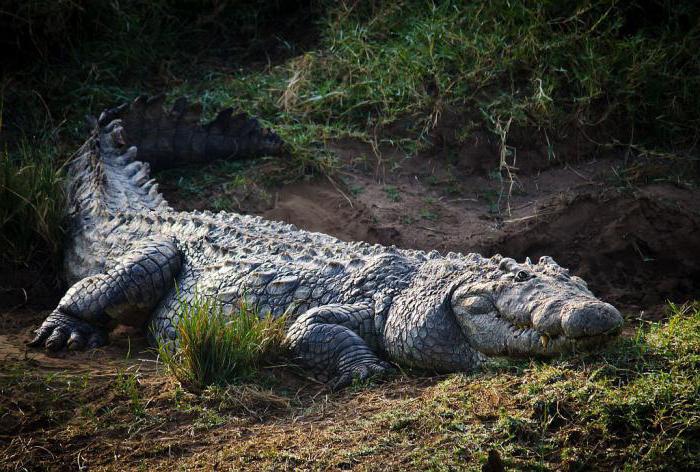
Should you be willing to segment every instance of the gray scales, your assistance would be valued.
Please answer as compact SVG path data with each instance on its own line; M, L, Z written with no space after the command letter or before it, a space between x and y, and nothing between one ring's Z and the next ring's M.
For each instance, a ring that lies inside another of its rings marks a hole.
M617 335L624 320L614 307L595 298L584 282L548 258L520 263L508 257L406 250L359 242L344 242L328 235L300 230L292 225L234 213L178 212L167 205L150 176L150 170L213 160L285 154L285 146L277 135L244 114L233 115L231 109L223 110L210 124L200 125L200 107L178 99L170 112L163 109L163 97L142 98L102 113L92 134L68 168L68 238L64 275L72 286L38 330L30 344L52 350L93 348L106 344L109 330L119 323L146 328L152 341L159 339L176 344L179 300L190 300L197 294L217 297L233 317L242 298L262 315L288 316L286 342L294 360L336 388L392 370L390 363L441 372L474 370L490 356L551 356L577 349L590 349Z

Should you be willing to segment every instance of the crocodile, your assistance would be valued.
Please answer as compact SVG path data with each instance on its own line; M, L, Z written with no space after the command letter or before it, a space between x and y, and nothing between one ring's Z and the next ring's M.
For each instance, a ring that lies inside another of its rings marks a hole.
M493 356L549 357L576 350L591 350L617 335L624 320L617 309L595 297L582 280L545 255L536 263L495 255L428 252L356 242L345 242L325 234L303 231L290 224L230 212L176 211L167 204L150 175L151 170L222 159L290 154L280 137L249 116L223 109L210 124L201 125L201 107L178 98L171 110L165 110L163 97L139 97L134 102L105 110L95 122L92 133L71 162L67 171L68 230L64 275L70 287L57 306L36 331L30 345L51 350L96 348L107 343L109 331L119 324L146 328L151 342L165 342L177 347L180 304L201 294L216 297L229 316L236 316L243 301L261 316L285 317L286 345L292 359L334 388L391 372L395 365L439 372L472 371Z

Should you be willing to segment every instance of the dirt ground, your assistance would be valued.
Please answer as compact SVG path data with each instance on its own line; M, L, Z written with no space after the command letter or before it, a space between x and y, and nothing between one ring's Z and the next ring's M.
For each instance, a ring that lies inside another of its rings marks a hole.
M700 205L698 190L666 181L631 187L611 177L621 162L605 159L543 166L540 170L513 170L512 180L481 168L468 151L451 156L438 153L409 158L392 147L375 152L371 146L351 141L328 143L341 159L342 169L332 180L322 176L282 186L258 186L251 180L233 190L224 185L211 185L195 198L181 196L175 179L165 179L161 188L176 209L209 208L213 199L229 195L235 210L290 222L303 229L328 233L344 240L361 240L406 248L507 255L520 260L548 255L588 281L595 294L621 308L632 327L639 319L660 319L666 301L682 302L700 298ZM319 468L377 468L377 464L359 452L341 461L333 451L366 440L362 419L379 414L381 408L422 401L438 381L436 377L407 376L368 390L330 394L321 386L288 369L271 369L266 375L271 386L228 393L215 406L184 392L159 371L141 333L121 329L108 347L96 351L48 356L42 352L25 350L24 344L50 308L23 309L20 295L5 293L0 318L0 360L3 364L0 412L1 470L33 469L144 468L150 469L244 467L293 469L318 457Z

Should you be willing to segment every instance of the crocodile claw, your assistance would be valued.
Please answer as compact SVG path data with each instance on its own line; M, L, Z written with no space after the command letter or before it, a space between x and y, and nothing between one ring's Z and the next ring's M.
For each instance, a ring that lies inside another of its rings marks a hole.
M349 386L356 382L364 382L373 379L382 378L394 373L395 369L390 363L379 360L374 361L367 361L354 365L348 369L339 373L330 380L329 385L332 391L337 391Z
M27 345L31 347L44 347L51 351L57 351L67 347L70 350L82 350L86 348L95 348L103 346L107 343L107 335L105 330L94 326L81 320L59 312L52 312L35 332L35 336Z

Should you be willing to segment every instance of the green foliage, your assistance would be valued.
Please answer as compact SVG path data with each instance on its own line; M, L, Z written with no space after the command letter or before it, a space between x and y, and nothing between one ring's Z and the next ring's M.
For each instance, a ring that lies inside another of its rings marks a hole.
M133 371L122 370L118 370L115 379L114 385L116 393L128 399L131 411L132 414L136 417L143 417L145 414L145 405L140 393L138 373Z
M3 261L15 264L23 264L38 254L57 264L59 258L63 234L61 223L64 212L63 174L61 168L56 165L55 151L45 143L37 143L24 140L12 154L7 150L0 151L0 239L0 257Z
M397 202L401 200L401 197L400 192L398 188L394 186L385 186L384 189L383 189L386 195L388 200L392 202Z
M700 44L699 9L693 2L621 2L602 0L583 3L571 1L519 2L466 2L458 1L430 2L407 0L395 2L371 2L372 8L360 8L365 2L330 9L321 48L288 65L294 86L294 100L287 103L290 111L319 122L347 122L366 127L389 124L410 115L412 131L423 134L436 124L447 105L481 111L475 118L495 131L512 117L514 124L536 127L560 138L572 127L585 131L610 129L606 137L609 141L626 137L638 142L667 149L688 149L698 139L700 98L694 91L700 89L700 64L696 51Z
M270 316L261 318L242 302L239 309L230 314L225 313L222 304L213 298L196 294L192 300L180 300L177 346L160 339L157 348L161 360L184 387L197 392L202 391L207 385L224 385L252 377L261 365L279 353L284 337L284 318L274 319Z
M620 359L598 373L594 380L596 401L590 404L590 410L582 414L607 432L617 435L631 435L650 444L646 450L637 451L631 456L643 462L663 459L667 453L685 454L693 453L695 460L700 460L700 449L687 443L687 438L700 434L700 358L700 304L679 306L670 305L672 316L667 324L654 323L647 329L640 329L635 339L623 343Z

